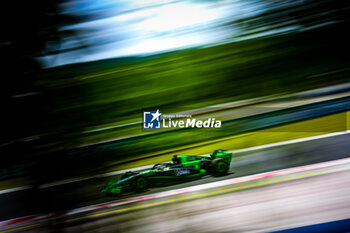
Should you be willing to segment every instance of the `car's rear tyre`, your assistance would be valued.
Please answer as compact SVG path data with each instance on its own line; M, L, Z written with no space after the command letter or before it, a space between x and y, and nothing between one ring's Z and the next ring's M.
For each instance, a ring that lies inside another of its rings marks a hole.
M142 191L146 189L148 185L148 182L146 178L145 180L145 178L141 176L142 177L138 177L135 181L135 190L138 192Z
M229 168L229 164L224 160L220 158L219 158L212 160L212 167L213 175L218 176L226 175L228 172Z

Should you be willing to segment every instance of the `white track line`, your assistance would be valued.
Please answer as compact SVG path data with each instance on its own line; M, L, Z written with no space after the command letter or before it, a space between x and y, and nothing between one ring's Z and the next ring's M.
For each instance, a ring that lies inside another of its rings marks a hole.
M27 189L32 188L32 186L24 186L20 187L12 188L10 189L0 190L0 196L1 194L5 194L7 193L19 191Z
M237 150L232 150L228 152L235 153L240 153L253 151L270 148L287 145L310 141L326 138L343 135L349 134L350 130L342 131L333 133L325 134L314 136L291 140L274 143L253 147ZM74 179L70 179L53 182L41 185L39 188L47 188L70 183L78 182L94 178L105 177L113 176L125 173L127 171L137 171L150 169L153 165L144 166L130 169L129 169L112 172L102 174L94 176L88 177L79 177ZM11 189L3 190L0 191L0 195L6 193L18 191L26 189L31 188L31 186L25 186L23 187L19 187Z
M0 222L0 227L3 227L26 222L42 219L51 219L59 217L69 216L86 212L90 211L94 211L106 208L116 207L117 206L149 200L161 198L198 191L214 188L235 184L256 180L273 177L284 175L290 175L299 172L311 171L312 170L347 164L350 163L350 158L344 158L346 159L341 159L308 165L290 168L267 172L241 177L234 178L203 184L177 189L162 192L129 198L82 207L80 208L74 209L57 214L45 215L34 215L12 219L7 220Z
M350 158L344 158L346 159L341 159L308 165L290 168L267 172L241 177L234 178L203 184L188 187L166 191L158 193L150 194L137 197L123 199L121 200L103 203L93 205L71 210L66 212L65 215L70 215L108 207L112 207L119 206L125 204L133 203L148 200L165 197L192 192L199 191L207 189L220 187L255 180L272 177L283 175L288 175L299 172L303 172L318 169L350 163Z
M229 152L233 153L237 153L248 152L258 150L275 147L292 144L310 141L326 138L343 135L348 134L350 133L350 130L345 130L347 131L342 131L333 133L325 134L314 136L296 139L285 141L274 143L264 145L260 146L253 147L237 150L232 150Z

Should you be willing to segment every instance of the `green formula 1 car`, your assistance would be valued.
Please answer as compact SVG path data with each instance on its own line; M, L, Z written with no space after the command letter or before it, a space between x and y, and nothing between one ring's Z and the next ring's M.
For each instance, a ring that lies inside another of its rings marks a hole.
M184 155L180 156L174 155L172 161L173 162L161 163L157 163L149 170L141 172L127 172L121 176L120 180L110 180L102 191L111 194L117 194L134 191L139 192L144 190L151 186L171 184L197 179L205 175L210 174L216 176L221 176L227 174L232 160L232 153L219 149L216 150L208 156L192 156Z

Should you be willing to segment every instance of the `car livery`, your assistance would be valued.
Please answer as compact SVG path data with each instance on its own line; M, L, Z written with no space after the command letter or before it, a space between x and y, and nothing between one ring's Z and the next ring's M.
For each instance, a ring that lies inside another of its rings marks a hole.
M172 161L173 162L159 163L155 164L150 170L139 172L132 172L130 171L123 174L120 179L116 179L109 181L102 191L108 194L117 194L131 192L140 192L152 186L164 185L188 181L198 179L205 175L221 176L227 174L232 160L232 154L225 150L218 149L216 150L208 156L192 156L184 155L180 156L174 155Z

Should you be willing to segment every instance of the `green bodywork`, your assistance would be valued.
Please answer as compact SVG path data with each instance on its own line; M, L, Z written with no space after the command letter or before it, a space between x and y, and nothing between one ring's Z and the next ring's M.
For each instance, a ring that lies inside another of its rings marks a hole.
M137 177L145 177L143 178L149 181L160 180L172 182L171 181L190 179L193 178L200 177L208 173L209 170L203 169L204 164L210 163L216 159L222 159L214 166L217 171L221 171L227 169L232 160L232 154L231 152L219 149L216 150L208 156L192 156L186 155L178 156L176 161L164 163L156 164L152 169L138 173L132 173L128 176L119 180L110 180L102 191L108 193L117 194L121 193L123 188L125 188L125 184L127 184L127 188L137 187L138 181ZM198 171L195 173L182 176L183 175L165 175L161 172L166 172L170 169L180 170L184 170L180 168L193 168Z
M181 155L183 156L179 156L182 166L187 167L193 167L197 169L200 169L200 165L202 160L206 160L209 158L205 157L193 156L185 155ZM223 150L219 149L210 154L211 159L220 158L224 160L229 164L231 163L232 159L232 154L225 150Z
M210 153L210 156L213 158L221 158L225 160L226 162L230 164L232 160L232 153L228 152L230 151L224 150L219 149L217 150L212 153Z

